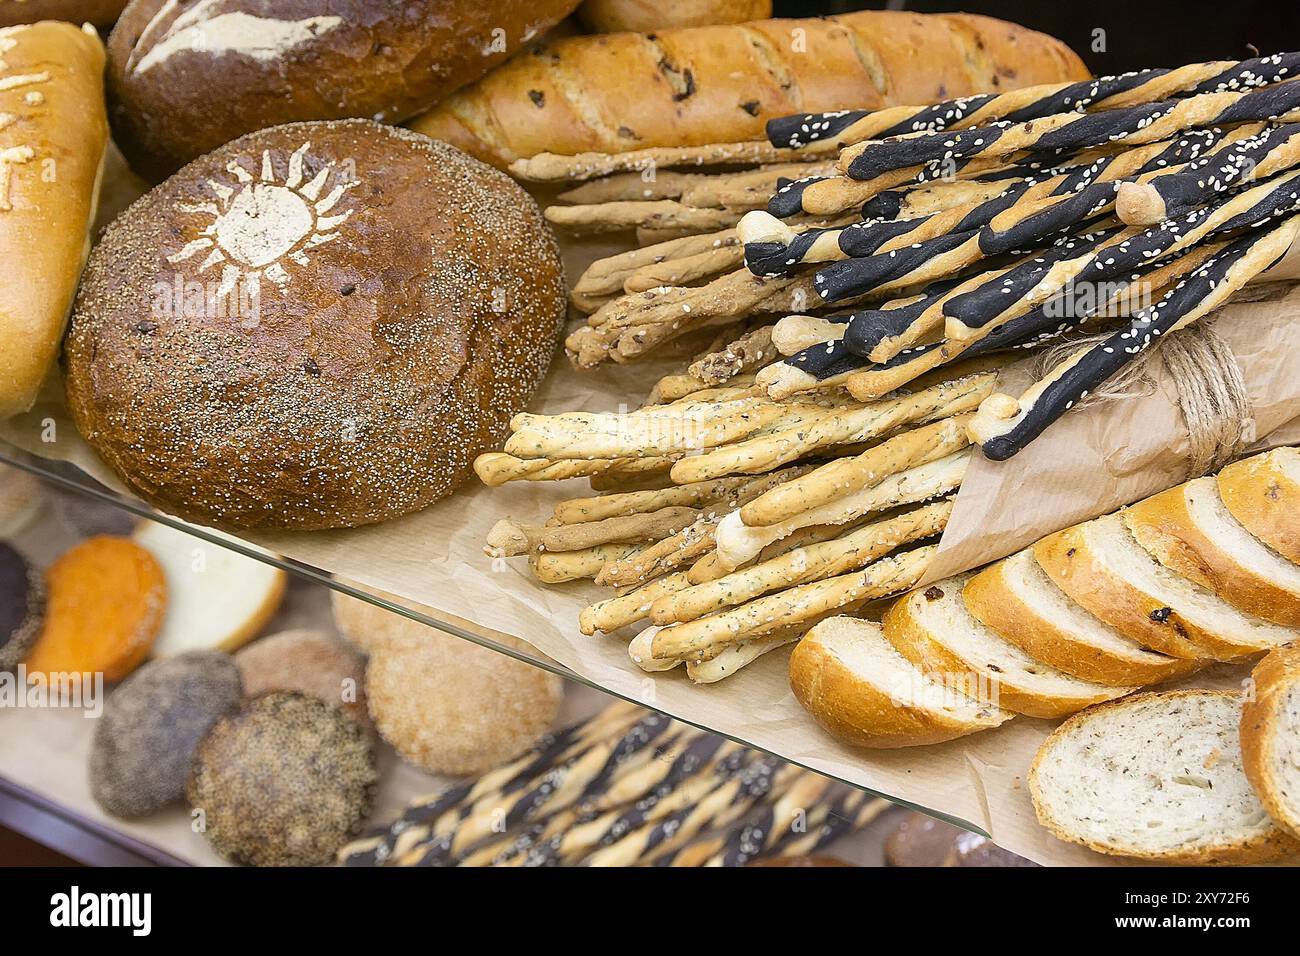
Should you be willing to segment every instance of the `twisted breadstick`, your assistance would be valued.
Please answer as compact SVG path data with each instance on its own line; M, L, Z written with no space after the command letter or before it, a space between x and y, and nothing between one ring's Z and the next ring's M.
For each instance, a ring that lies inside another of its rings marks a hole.
M967 96L927 106L903 106L872 111L847 110L782 117L767 121L766 134L771 145L797 149L831 140L836 148L860 142L917 133L976 127L998 120L1021 122L1062 113L1117 108L1159 101L1181 92L1204 93L1228 91L1261 86L1293 77L1300 68L1300 54L1291 53L1234 62L1220 61L1186 65L1177 69L1152 69L1070 83L1038 85L1007 93Z
M1001 461L1016 454L1079 401L1166 334L1185 327L1218 306L1254 276L1271 266L1285 253L1300 231L1300 217L1293 216L1276 227L1246 235L1207 261L1154 305L1136 313L1122 329L1092 348L1083 349L1053 369L1018 399L1003 395L990 396L971 425L971 439L980 444L986 457Z

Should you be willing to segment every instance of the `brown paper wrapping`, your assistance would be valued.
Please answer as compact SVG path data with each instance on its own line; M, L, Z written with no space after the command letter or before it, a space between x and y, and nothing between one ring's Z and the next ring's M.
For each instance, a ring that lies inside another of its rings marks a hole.
M581 607L609 594L587 581L549 588L531 580L523 559L491 561L481 550L487 530L503 515L534 521L548 514L556 501L585 492L585 481L514 484L496 490L470 484L451 499L411 516L373 527L333 532L258 534L249 540L287 558L427 607L430 620L483 641L514 634L588 682L695 724L729 735L795 762L978 828L1006 848L1042 863L1091 864L1119 862L1057 840L1036 824L1023 781L1033 755L1054 724L1027 718L949 744L896 751L854 751L823 733L795 701L786 680L787 649L774 651L720 684L697 688L679 671L649 675L628 660L625 637L583 637L575 624ZM1157 386L1150 394L1071 413L1010 462L995 463L976 457L941 545L940 559L948 572L969 568L1011 552L1041 536L1175 484L1184 478L1180 455L1187 441L1167 374L1153 361ZM1260 435L1279 445L1300 439L1300 323L1300 290L1273 302L1228 305L1216 326L1244 367ZM535 411L609 410L640 399L660 370L642 366L608 368L579 376L559 360L532 404ZM123 489L69 422L56 387L31 414L0 424L0 438L36 456L66 460L114 490ZM1194 686L1232 687L1246 675L1243 667L1219 666L1197 676ZM565 261L572 277L602 249L568 242Z

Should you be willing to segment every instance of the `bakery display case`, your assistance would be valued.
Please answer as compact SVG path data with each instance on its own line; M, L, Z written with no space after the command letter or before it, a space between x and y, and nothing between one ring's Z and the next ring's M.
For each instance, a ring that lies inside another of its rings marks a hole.
M1232 12L1212 43L1184 23L1137 51L1124 27L1148 16L1101 4L1087 35L1074 11L952 11L942 4L643 3L639 0L546 0L527 13L509 2L363 4L365 17L257 0L131 0L110 32L60 20L59 4L0 31L0 247L18 250L0 283L0 690L2 812L9 828L86 862L226 862L259 866L734 866L819 858L935 865L1270 864L1300 855L1300 807L1294 799L1300 619L1300 39L1261 34L1255 3ZM85 19L118 16L118 5L86 4Z

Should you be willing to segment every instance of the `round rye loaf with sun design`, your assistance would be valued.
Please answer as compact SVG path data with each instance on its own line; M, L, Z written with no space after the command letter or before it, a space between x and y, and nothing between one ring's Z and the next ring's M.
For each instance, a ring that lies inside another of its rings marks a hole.
M65 351L68 404L82 433L133 491L164 510L217 527L316 529L358 526L417 511L449 493L465 478L476 455L495 447L535 389L551 360L565 311L563 270L553 238L533 201L507 177L441 142L364 119L292 124L247 135L196 161L136 202L106 232L87 265Z

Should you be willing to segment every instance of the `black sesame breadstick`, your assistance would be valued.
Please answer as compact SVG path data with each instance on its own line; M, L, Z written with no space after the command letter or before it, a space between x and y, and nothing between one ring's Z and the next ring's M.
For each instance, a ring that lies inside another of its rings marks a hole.
M1262 179L1300 164L1300 123L1269 128L1226 149L1196 160L1177 173L1148 181L1124 183L1117 194L1116 211L1121 221L1131 225L1152 225L1184 214L1196 207L1213 201L1217 196L1248 182Z
M1300 118L1300 84L1283 83L1246 93L1229 92L1200 94L1180 100L1169 100L1099 113L1063 113L1019 124L1000 123L961 132L930 134L856 145L841 152L840 169L851 178L866 182L892 178L898 171L933 162L995 160L1024 151L1046 154L1084 149L1105 144L1141 144L1163 139L1192 128Z
M1208 236L1253 227L1269 219L1288 214L1300 206L1300 172L1288 172L1237 194L1221 197L1212 205L1200 207L1188 214L1149 228L1133 227L1107 231L1101 242L1090 242L1091 248L1082 247L1083 254L1049 263L1050 270L1017 267L995 281L949 299L944 305L946 337L957 340L979 338L990 325L1019 316L1075 279L1096 281L1126 274L1148 263L1186 249Z
M860 790L852 789L837 796L832 803L819 805L815 812L809 814L808 827L804 832L787 831L769 855L775 857L806 856L826 847L842 836L855 832L868 825L894 804L889 801Z
M1040 85L1006 93L967 96L927 106L906 106L874 110L847 110L787 116L767 121L767 138L774 147L801 149L819 143L837 148L868 140L980 126L998 120L1021 122L1061 113L1120 108L1163 100L1182 92L1201 93L1232 91L1256 87L1290 78L1300 71L1300 54L1290 53L1239 61L1219 61L1188 65L1177 69L1152 69L1070 83Z
M1300 231L1300 217L1293 216L1279 225L1244 236L1210 259L1151 306L1135 313L1124 327L1096 346L1082 349L1047 373L1017 399L1004 394L989 396L969 427L972 440L980 444L986 457L1001 461L1014 456L1081 400L1166 335L1186 327L1227 300L1238 288L1283 257Z

